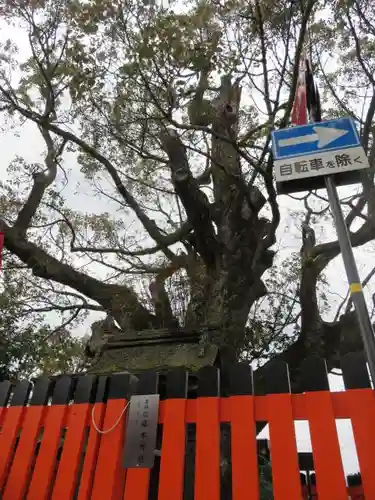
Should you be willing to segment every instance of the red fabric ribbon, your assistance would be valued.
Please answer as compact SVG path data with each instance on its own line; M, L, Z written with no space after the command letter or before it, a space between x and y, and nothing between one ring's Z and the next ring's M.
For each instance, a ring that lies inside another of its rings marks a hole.
M296 93L291 116L291 121L294 126L307 124L308 119L307 112L307 100L306 77L306 68L305 59L303 56L300 63L299 72L297 83Z

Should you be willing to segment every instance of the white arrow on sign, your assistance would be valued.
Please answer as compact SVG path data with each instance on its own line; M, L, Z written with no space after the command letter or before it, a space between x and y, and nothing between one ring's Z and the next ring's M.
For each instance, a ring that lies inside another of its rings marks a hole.
M306 143L318 141L317 147L320 148L327 146L330 143L334 141L348 133L348 130L338 129L334 128L314 126L313 129L315 133L301 136L293 137L285 139L281 139L279 142L280 147L292 146L301 144Z

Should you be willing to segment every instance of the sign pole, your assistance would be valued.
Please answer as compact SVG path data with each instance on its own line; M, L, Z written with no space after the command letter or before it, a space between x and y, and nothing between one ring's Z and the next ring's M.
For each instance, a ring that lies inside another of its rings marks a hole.
M300 66L295 99L292 112L292 123L299 126L272 131L272 146L278 194L326 188L336 227L338 240L349 284L350 294L355 307L356 314L373 384L375 388L375 338L352 248L349 232L346 226L333 176L335 173L340 184L353 184L352 171L369 167L368 158L361 144L354 120L348 117L335 120L322 121L321 112L321 104L318 89L314 82L310 61L304 56L304 64ZM308 113L312 123L307 124Z
M360 279L355 260L348 231L341 208L340 202L335 184L331 176L325 176L325 184L327 191L329 200L336 226L337 235L345 268L349 284L350 293L356 312L362 338L372 380L375 387L375 340L374 333L362 288Z

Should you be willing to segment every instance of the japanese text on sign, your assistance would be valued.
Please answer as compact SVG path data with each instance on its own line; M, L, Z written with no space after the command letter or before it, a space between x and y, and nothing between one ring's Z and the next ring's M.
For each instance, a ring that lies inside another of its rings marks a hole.
M149 395L145 396L133 396L131 399L126 436L124 456L124 466L128 468L133 467L139 467L152 468L154 461L157 431L158 417L159 395Z
M138 464L143 464L145 459L144 454L148 437L148 432L147 428L148 428L149 406L149 400L147 396L143 401L143 408L141 408L141 401L138 401L137 406L137 425L140 421L140 424L145 430L140 433L139 445L139 449L140 453L138 456Z
M331 168L345 167L357 163L363 163L360 156L358 156L355 158L351 158L350 155L344 153L344 154L335 155L334 160L324 162L323 158L313 158L309 160L300 160L293 163L286 163L280 166L280 172L281 176L286 175L299 174L313 170L318 170L326 168Z
M275 160L275 168L276 180L280 182L310 177L322 176L336 174L353 170L358 170L368 168L368 160L362 147L359 147L320 153L315 153L311 155L304 155L297 157L285 159Z

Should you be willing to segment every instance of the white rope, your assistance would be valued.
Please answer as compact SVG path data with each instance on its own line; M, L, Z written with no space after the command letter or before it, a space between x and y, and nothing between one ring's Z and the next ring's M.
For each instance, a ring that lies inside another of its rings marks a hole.
M121 419L125 413L130 403L130 399L121 412L121 413L119 417L113 426L106 430L102 430L97 427L94 416L95 406L94 404L93 406L91 415L92 423L92 424L95 430L100 434L106 434L114 430L119 423Z

